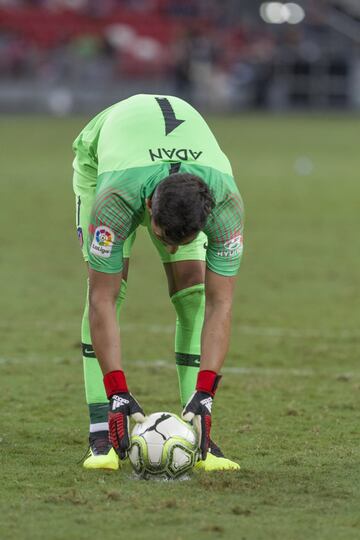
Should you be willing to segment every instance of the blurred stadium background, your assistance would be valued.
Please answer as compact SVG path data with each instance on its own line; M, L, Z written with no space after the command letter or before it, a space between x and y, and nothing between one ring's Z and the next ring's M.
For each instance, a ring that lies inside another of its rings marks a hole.
M0 112L39 112L60 115L92 112L139 91L180 95L204 110L227 111L250 109L288 110L294 108L349 109L360 108L360 0L297 0L293 2L264 2L256 0L0 0Z

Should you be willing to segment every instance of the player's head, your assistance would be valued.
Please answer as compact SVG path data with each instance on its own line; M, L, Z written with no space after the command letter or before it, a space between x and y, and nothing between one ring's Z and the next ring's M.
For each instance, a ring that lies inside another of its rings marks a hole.
M154 192L151 199L146 202L152 217L151 222L152 229L156 237L169 247L169 252L176 252L177 246L189 243L196 238L198 234L205 226L208 217L215 204L213 196L207 185L197 176L185 173L176 173L167 177L159 183Z

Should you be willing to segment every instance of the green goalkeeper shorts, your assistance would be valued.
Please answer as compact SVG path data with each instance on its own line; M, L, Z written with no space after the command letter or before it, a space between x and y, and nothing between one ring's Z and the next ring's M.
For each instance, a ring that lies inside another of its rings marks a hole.
M88 232L92 208L95 197L96 186L96 182L90 183L88 178L75 171L74 173L73 184L76 200L76 225L78 238L80 243L84 259L88 263ZM206 248L207 238L204 232L200 232L198 235L191 243L179 247L175 254L170 254L165 247L153 234L150 223L150 215L146 209L144 219L141 225L146 227L149 233L150 237L160 256L162 263L169 263L187 260L206 260ZM129 259L132 247L136 237L136 230L125 241L123 247L123 257Z

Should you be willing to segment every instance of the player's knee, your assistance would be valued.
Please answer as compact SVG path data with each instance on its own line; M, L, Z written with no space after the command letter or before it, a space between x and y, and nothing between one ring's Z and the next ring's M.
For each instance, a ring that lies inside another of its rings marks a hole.
M177 279L176 287L178 292L179 291L189 289L195 286L203 284L204 278L200 270L197 272L185 273L185 274Z
M189 322L194 321L194 318L198 316L203 316L205 301L205 289L203 283L199 283L190 287L182 289L170 297L177 314L178 318L184 321L189 320Z
M168 266L172 269L166 269L168 279L169 293L171 297L180 291L188 289L199 284L204 284L205 272L204 264L199 261L181 261Z

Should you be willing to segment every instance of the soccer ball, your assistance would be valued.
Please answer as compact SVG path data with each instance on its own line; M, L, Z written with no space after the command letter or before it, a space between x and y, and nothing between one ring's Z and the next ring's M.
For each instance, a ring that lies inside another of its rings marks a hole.
M196 433L192 426L174 414L167 412L158 412L147 416L144 422L136 424L132 432L129 458L135 472L140 477L146 479L177 479L183 477L192 470L199 457Z

